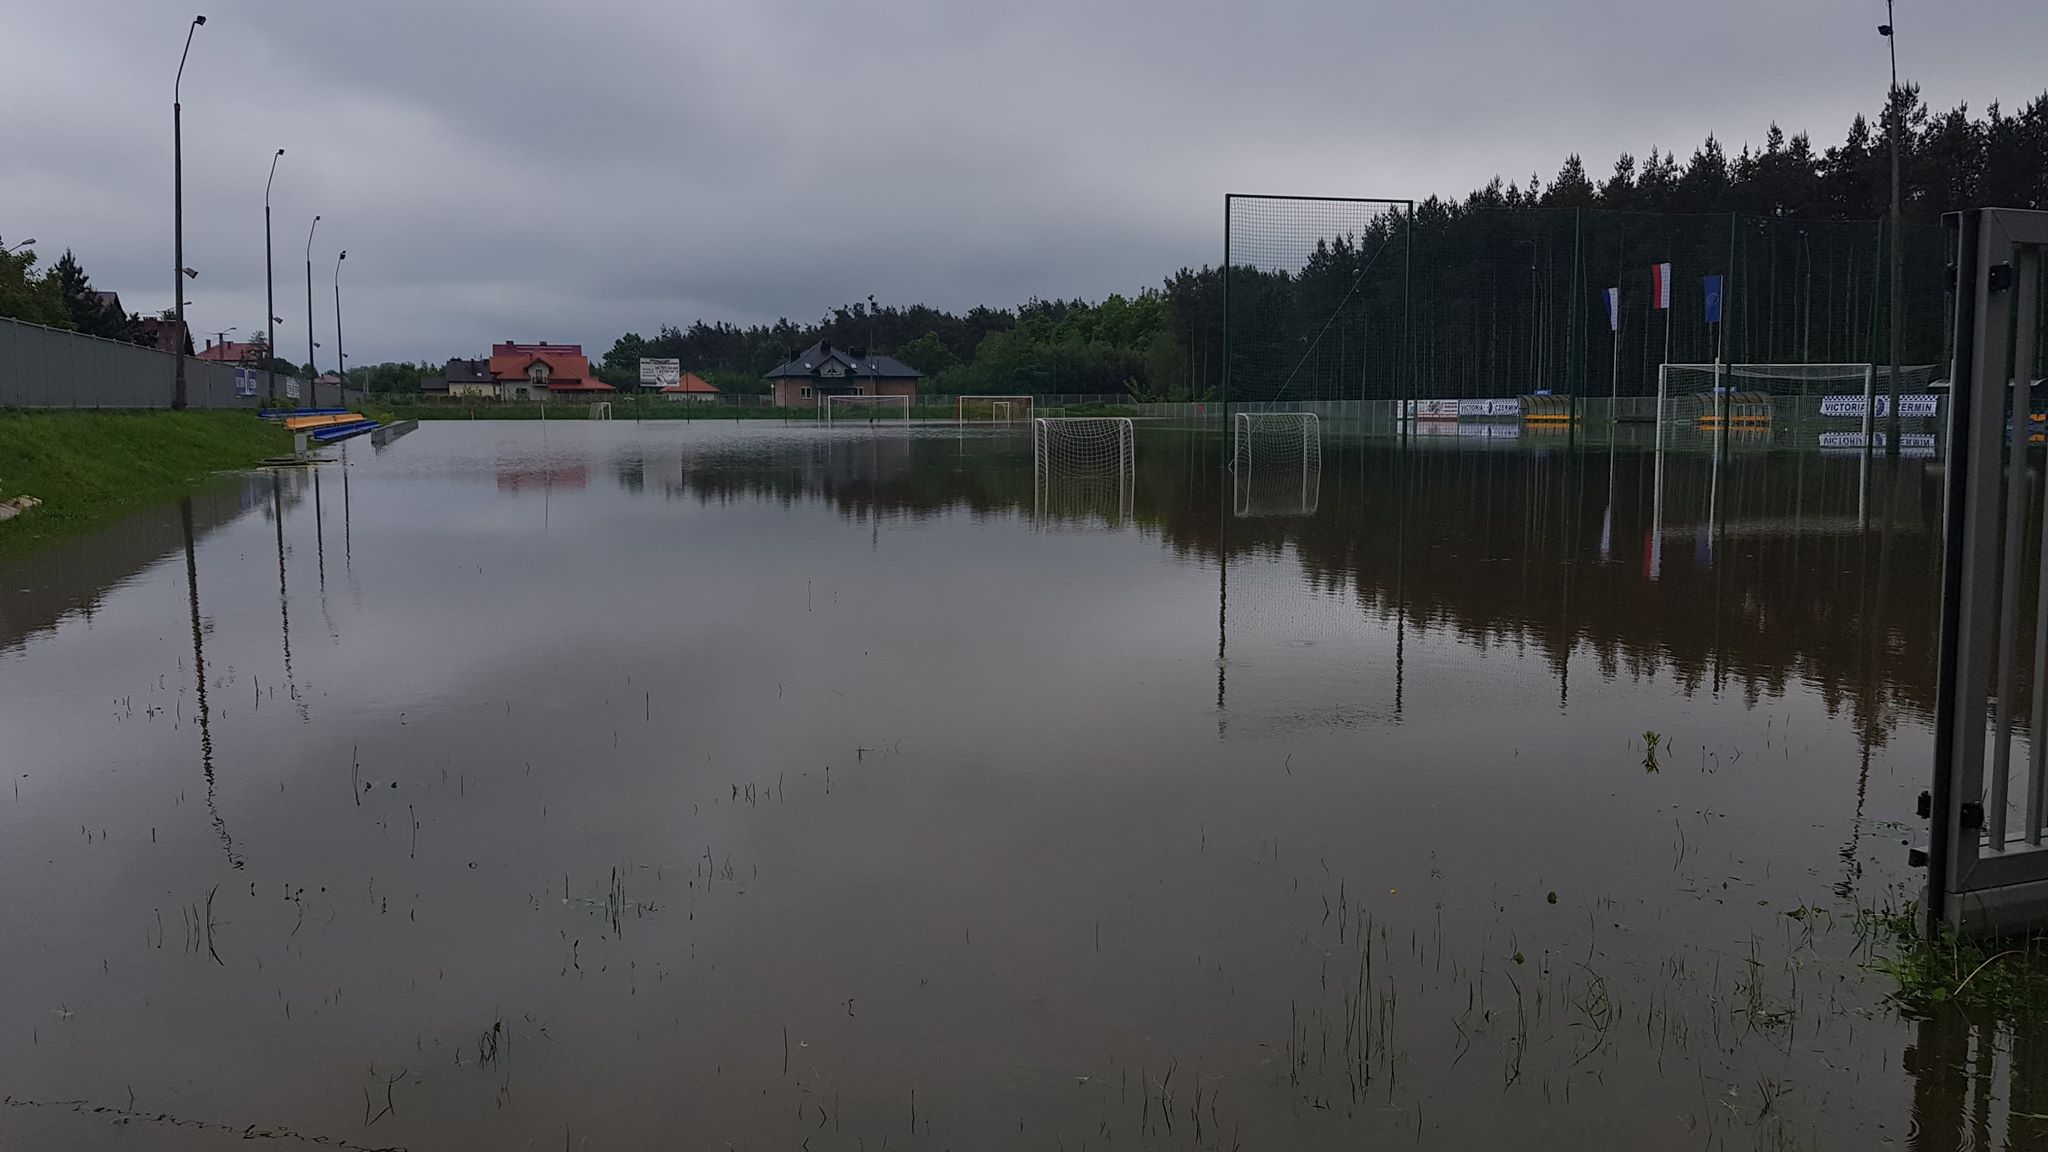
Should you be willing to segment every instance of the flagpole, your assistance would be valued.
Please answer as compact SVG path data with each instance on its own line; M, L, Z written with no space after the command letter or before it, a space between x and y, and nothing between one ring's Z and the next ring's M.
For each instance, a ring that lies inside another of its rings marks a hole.
M1666 262L1659 270L1660 281L1653 304L1666 312L1666 328L1663 355L1663 365L1660 369L1657 418L1661 427L1663 421L1668 377L1668 368L1671 362L1672 326L1672 312L1669 299L1670 264Z
M1613 294L1610 304L1610 311L1612 335L1611 395L1610 402L1611 424L1618 424L1618 381L1621 355L1620 316L1621 303L1618 286L1611 290Z

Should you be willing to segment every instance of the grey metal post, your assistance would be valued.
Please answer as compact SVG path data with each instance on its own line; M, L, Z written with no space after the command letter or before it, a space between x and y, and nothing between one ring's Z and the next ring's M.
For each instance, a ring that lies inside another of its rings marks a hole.
M2048 819L2048 798L2044 798L2044 785L2048 785L2048 760L2042 743L2048 711L2048 629L2048 565L2037 573L2037 621L2034 672L2034 702L2031 718L2029 764L2024 834L2026 844L2037 847L2041 844L2044 819ZM2009 467L2024 488L2025 435L2031 428L2031 379L2036 356L2038 329L2037 295L2042 263L2038 249L2022 250L2016 262L2018 328L2015 333L2015 402L2020 405L2011 419L2022 446ZM2007 620L2002 630L2009 636L2016 631L2017 615ZM2048 528L2048 491L2043 494L2043 524ZM2024 513L2024 506L2014 509L2013 520L2016 525ZM2043 556L2048 558L2048 535L2042 541Z
M2011 399L2005 472L2007 481L2002 560L2000 605L1997 632L1997 664L1993 731L1996 735L1987 810L1987 846L1992 851L2003 851L2007 839L2013 718L2012 699L2017 654L2022 552L2027 503L2027 440L2030 430L2031 354L2016 362L2010 385ZM2030 284L2022 284L2018 334L2021 345L2030 345L2033 327ZM2003 375L2003 344L1992 346L1997 355L1993 370Z
M1896 42L1892 0L1887 0L1887 21L1883 29L1890 50L1891 83L1889 93L1890 177L1891 181L1890 228L1892 240L1890 258L1890 317L1889 321L1890 377L1888 388L1890 411L1887 422L1889 434L1888 454L1897 453L1900 430L1900 416L1898 410L1898 387L1902 357L1902 318L1903 312L1902 279L1904 269L1901 194L1901 174L1900 107L1896 60Z
M308 337L308 370L311 377L307 387L317 392L317 364L311 272L312 268L310 253L314 235L322 216L316 214L309 228L305 260ZM303 407L306 398L302 397Z
M266 186L264 213L265 217L266 297L267 304L266 321L267 336L266 359L266 401L273 406L276 400L276 383L274 365L277 355L275 336L276 310L274 294L274 278L272 258L272 239L270 194L278 159L284 154L284 149L280 148L275 151Z
M187 405L187 367L185 349L185 314L184 283L187 273L183 256L182 169L182 115L181 94L182 74L196 28L204 24L206 19L203 15L196 15L189 27L174 86L174 303L177 331L174 335L174 389L171 408L184 409Z
M346 367L342 333L341 299L339 289L339 273L348 253L342 249L337 259L334 281L334 292L336 319L337 371L340 378L338 389L337 406L346 406ZM317 393L315 397L315 407L319 407Z
M1990 650L1995 642L1990 597L1995 577L1997 483L2003 464L1999 441L2006 410L1998 389L2009 335L2008 301L1981 273L1995 258L1995 228L1985 227L1981 210L1965 213L1958 272L1959 320L1967 309L1971 338L1958 337L1955 384L1952 390L1948 532L1949 563L1944 570L1942 690L1937 718L1936 844L1943 852L1943 895L1929 900L1952 923L1963 913L1945 896L1957 890L1977 862L1981 841L1985 727L1981 713L1990 688ZM1990 352L1989 361L1978 358L1977 349Z

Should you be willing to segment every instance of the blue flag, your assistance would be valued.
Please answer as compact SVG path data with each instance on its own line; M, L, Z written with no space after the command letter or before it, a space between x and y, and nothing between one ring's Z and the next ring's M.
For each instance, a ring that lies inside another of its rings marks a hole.
M1709 324L1717 324L1722 321L1723 301L1723 277L1719 275L1710 275L1703 278L1705 309L1705 322Z
M1611 287L1603 290L1603 294L1610 319L1610 331L1618 332L1620 318L1619 287Z

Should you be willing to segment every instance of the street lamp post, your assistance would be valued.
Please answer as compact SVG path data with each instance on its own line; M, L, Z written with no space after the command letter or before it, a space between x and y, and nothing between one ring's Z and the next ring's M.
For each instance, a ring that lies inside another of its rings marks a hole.
M183 257L182 210L182 117L181 94L182 74L196 28L204 24L206 19L203 15L196 15L188 27L188 33L174 85L174 303L177 326L175 356L175 373L172 409L184 409L187 405L187 369L185 351L184 279L188 274Z
M334 280L334 294L336 318L337 370L340 380L340 388L343 394L342 401L345 405L346 379L345 353L342 339L342 325L341 298L339 290L339 277L342 265L347 256L346 250L342 250L337 259Z
M11 255L38 242L35 238L30 238L12 246L0 247L0 254L6 254Z
M320 215L316 214L309 229L305 258L307 313L308 319L308 371L312 378L307 385L311 388L317 388L317 366L313 306L311 249L315 231L321 219Z
M266 189L264 208L265 218L267 329L266 361L267 379L267 402L273 406L276 401L276 384L274 366L276 356L275 325L277 321L274 293L274 277L272 261L272 238L270 193L278 160L285 152L280 147L274 154Z
M1897 74L1895 29L1892 20L1894 0L1887 0L1887 22L1878 29L1887 41L1890 57L1891 79L1888 97L1888 124L1891 156L1889 346L1890 371L1888 392L1887 455L1898 454L1900 435L1899 384L1902 355L1902 278L1904 270L1901 191L1902 108Z

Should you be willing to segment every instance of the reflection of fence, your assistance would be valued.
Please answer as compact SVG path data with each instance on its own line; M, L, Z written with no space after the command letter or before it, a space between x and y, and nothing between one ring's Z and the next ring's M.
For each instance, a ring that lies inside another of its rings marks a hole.
M2031 387L2043 351L2042 270L2048 247L2048 212L1985 209L1960 214L1957 242L1954 383L1951 399L1933 788L1925 806L1933 821L1927 903L1931 927L1945 924L1970 933L2000 932L2048 922L2048 652L2048 531L2029 555L2029 522L2037 518L2048 527L2048 498L2038 506L2027 466ZM2033 607L2031 707L2017 700L2017 662L2029 646L2023 631L2023 594ZM2015 765L2016 728L2027 721L2026 759Z
M176 356L153 348L0 318L0 407L57 408L169 408L175 388ZM241 366L186 358L188 405L193 408L256 408L261 401L261 376L253 391ZM340 389L331 385L320 387L306 406L340 406ZM279 377L279 392L284 393L284 377Z

